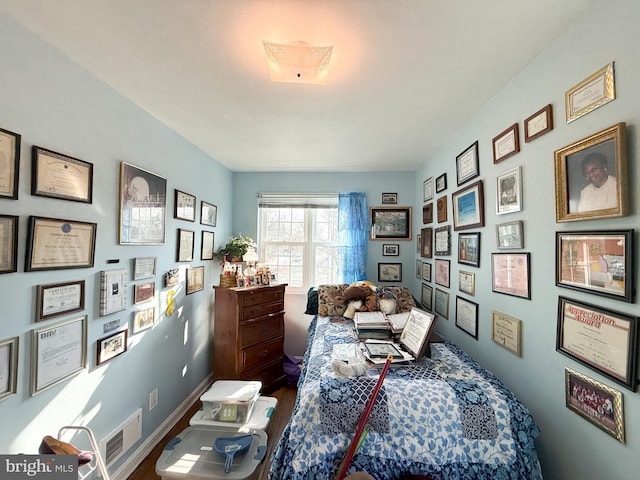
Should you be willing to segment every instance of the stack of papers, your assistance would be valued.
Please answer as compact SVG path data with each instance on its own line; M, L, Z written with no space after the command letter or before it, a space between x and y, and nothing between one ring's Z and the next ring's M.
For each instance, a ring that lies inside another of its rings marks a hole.
M360 340L369 339L390 339L392 334L390 325L385 314L379 311L375 311L371 312L355 312L354 321L357 335Z

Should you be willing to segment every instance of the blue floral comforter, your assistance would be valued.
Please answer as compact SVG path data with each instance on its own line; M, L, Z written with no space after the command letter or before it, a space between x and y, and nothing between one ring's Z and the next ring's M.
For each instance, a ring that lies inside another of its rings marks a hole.
M366 440L354 458L349 471L366 471L378 480L399 479L408 474L427 475L434 479L542 479L534 442L539 430L530 413L500 381L453 343L431 344L431 357L422 359L418 364L406 367L394 367L389 370L369 420ZM359 419L377 379L377 371L372 369L367 377L341 378L334 373L331 363L334 344L358 343L351 334L352 322L317 316L309 327L309 341L293 414L275 449L269 478L273 480L298 479L332 480L347 450Z

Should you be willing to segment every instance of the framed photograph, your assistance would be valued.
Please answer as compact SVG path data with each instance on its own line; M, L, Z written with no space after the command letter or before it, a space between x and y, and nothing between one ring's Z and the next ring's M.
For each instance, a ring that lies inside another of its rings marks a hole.
M520 151L519 136L519 130L518 123L515 123L509 127L498 135L492 139L493 151L493 163L496 164L514 155Z
M383 244L382 247L382 255L385 256L399 256L399 244Z
M474 178L479 177L479 164L478 141L476 141L456 157L457 186L459 186Z
M176 262L184 262L193 261L194 257L194 242L195 232L191 230L180 229L179 228L177 232L178 236L177 251Z
M442 174L436 178L436 193L439 193L447 189L447 178L446 173Z
M102 338L97 341L97 359L96 364L100 365L127 351L127 346L128 330L126 329Z
M522 211L522 191L521 168L520 166L498 175L497 179L496 212L498 215Z
M402 263L378 263L378 281L383 282L402 282Z
M436 259L434 269L435 267L435 284L450 288L450 260Z
M382 193L382 197L381 200L382 204L397 204L398 200L398 194L396 193Z
M187 268L186 280L187 278L186 289L186 294L188 295L204 289L204 266L197 266L199 267Z
M201 260L212 260L214 257L214 244L215 232L209 231L202 231L201 236Z
M432 299L433 297L433 288L429 285L422 283L421 295L421 299L420 301L422 306L427 310L432 311L433 309Z
M426 262L422 262L421 275L422 280L429 282L433 281L432 280L432 266L431 264Z
M176 268L177 269L172 269L164 273L163 278L163 288L173 287L179 283L179 275L180 269Z
M156 273L156 257L138 257L134 259L133 273L134 271L133 280L138 280L155 277Z
M496 226L496 231L497 249L515 249L524 248L523 221L515 221L506 223L498 224Z
M38 285L37 289L36 322L43 321L65 314L84 310L85 306L85 280L78 280L69 282L46 284L48 285Z
M120 190L119 244L124 245L161 245L165 243L165 228L167 183L166 179L139 167L121 161Z
M480 255L480 232L475 232L471 233L458 233L458 263L479 267Z
M530 285L530 254L528 253L492 253L492 291L498 293L529 299L531 298Z
M478 304L459 296L456 296L456 317L455 322L456 326L477 340L478 337Z
M201 203L201 213L200 222L202 225L206 225L215 227L217 222L217 206L207 202L203 201Z
M137 304L145 302L154 298L155 294L155 281L153 281L134 285L134 304Z
M568 90L565 94L565 99L566 121L569 123L590 112L615 99L614 63L613 61Z
M442 223L448 220L447 197L446 195L437 199L436 203L437 207L437 219L438 223Z
M429 203L423 206L423 224L429 224L433 222L433 203Z
M471 296L475 296L475 273L470 272L461 270L458 276L458 289L463 293L467 294Z
M424 180L423 185L423 201L426 202L432 199L434 194L433 177L429 177L428 179Z
M421 235L420 233L421 241L421 257L426 258L433 258L433 244L432 246L433 238L433 228L431 227L421 228Z
M19 337L12 337L0 341L0 401L12 395L17 393L17 380L18 364L19 342Z
M556 344L556 350L593 369L612 380L631 390L636 392L637 380L637 329L638 317L612 311L593 305L573 300L560 296L558 300L558 318Z
M556 221L561 222L592 219L620 217L628 215L628 193L626 127L626 123L618 123L554 152L555 168Z
M96 231L97 224L93 223L42 217L30 216L27 241L25 271L33 271L78 268L89 268L94 266Z
M622 443L625 443L625 437L623 407L623 396L620 392L602 383L588 377L576 371L565 367L565 391L567 407Z
M634 229L613 231L586 231L556 232L556 285L608 297L615 299L633 303L635 290L634 285L633 267L634 263L634 250L633 246Z
M194 222L195 220L196 197L192 195L179 190L175 188L174 214L174 218Z
M443 290L436 288L435 293L434 302L435 304L434 309L435 313L448 320L449 308L449 293Z
M126 279L127 273L126 269L115 269L117 270L103 271L101 273L100 302L100 315L105 316L125 309L127 305L126 288Z
M371 231L370 240L377 240L393 239L398 240L411 240L412 236L412 229L411 225L412 213L412 207L370 207Z
M87 315L77 318L68 320L41 328L32 330L31 363L31 392L32 396L56 384L86 368L87 352Z
M480 227L484 226L484 205L483 182L484 181L480 180L452 194L452 202L454 230L459 230Z
M7 273L17 272L17 259L18 225L19 217L11 215L0 215L0 274Z
M18 199L19 175L21 144L21 135L4 129L0 128L0 172L4 172L0 177L0 198Z
M524 134L525 144L545 134L553 129L553 125L552 104L547 105L530 116L524 121Z
M446 256L450 255L451 245L451 235L450 226L446 225L435 229L435 238L434 242L435 246L435 255Z
M492 341L519 356L522 356L522 321L514 317L494 310L492 313Z
M79 159L33 145L32 150L32 175L31 194L33 195L87 203L92 203L93 171L93 164Z
M148 329L155 325L155 307L144 309L133 312L133 333L135 334Z

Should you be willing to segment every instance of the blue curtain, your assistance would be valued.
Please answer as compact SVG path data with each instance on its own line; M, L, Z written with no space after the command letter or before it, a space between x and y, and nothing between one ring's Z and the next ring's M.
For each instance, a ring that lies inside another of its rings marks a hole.
M361 192L339 193L338 214L338 249L339 259L338 274L344 284L366 279L367 248L370 226L366 195Z

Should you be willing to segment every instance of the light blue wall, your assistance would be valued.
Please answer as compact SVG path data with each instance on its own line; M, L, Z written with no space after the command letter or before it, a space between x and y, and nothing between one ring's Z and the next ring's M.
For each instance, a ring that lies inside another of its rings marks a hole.
M636 229L635 242L637 247L640 215L638 210L639 150L637 126L640 122L640 67L638 51L637 28L640 21L640 3L631 1L603 1L573 25L533 62L514 78L462 129L431 158L427 159L416 177L415 190L420 191L423 179L446 173L449 179L448 200L451 209L451 193L456 191L455 158L475 141L479 141L480 174L485 190L485 227L473 230L481 232L480 269L457 264L457 247L452 250L449 320L438 319L438 328L506 382L529 407L542 430L537 444L546 479L601 478L629 479L638 477L640 442L640 396L555 351L558 295L564 296L626 314L639 315L638 303L630 304L555 286L555 231ZM626 218L560 223L555 223L554 151L619 122L627 122L629 178L631 213ZM565 407L564 379L565 367L570 367L623 393L626 444L622 444ZM495 224L516 220L524 221L525 251L531 254L531 301L491 292L491 252L496 252ZM567 90L611 61L615 61L616 100L567 125L565 118L564 95ZM463 296L479 304L478 341L455 326L455 302L459 269L476 272L476 297ZM522 166L524 201L522 212L496 216L496 176L518 166ZM521 359L491 341L491 313L493 309L520 318L523 323L523 351ZM523 143L523 120L549 103L553 104L554 130L529 143ZM493 165L492 139L515 122L519 122L521 151L500 163ZM633 270L637 277L639 258L637 254ZM417 279L412 286L417 294L421 288ZM422 207L422 199L416 198L415 210ZM468 88L473 88L472 74Z
M200 260L200 224L173 219L174 189L180 189L219 206L219 227L212 228L218 239L229 236L232 205L232 173L52 48L5 16L0 14L0 127L22 134L19 200L0 199L0 213L19 215L18 272L0 275L0 340L18 335L20 343L17 394L0 402L0 453L36 453L43 435L56 435L59 427L71 424L88 424L99 439L140 407L143 412L143 439L152 434L207 377L210 371L210 335L212 328L212 286L219 272L218 262ZM131 277L133 257L157 256L156 299L158 322L152 329L130 336L128 352L100 366L96 366L96 341L103 336L103 323L118 319L123 327L131 325L132 312L141 306L132 303L133 281L127 285L127 310L103 317L99 316L99 271L125 267ZM167 178L167 204L166 243L159 246L119 246L117 241L119 174L121 160L146 169ZM36 272L23 272L29 215L97 222L97 236L94 268ZM88 315L88 367L71 378L32 397L30 393L31 331L79 315ZM84 204L30 195L32 144L82 159L94 165L93 204ZM75 280L86 280L86 309L78 315L67 315L45 322L35 323L36 285ZM167 288L162 290L161 275L169 269L180 267L182 280L188 265L205 265L205 283L203 291L185 297L183 281L178 288L174 314L168 318L164 313ZM196 231L195 260L189 264L176 262L176 231L179 227ZM159 390L159 406L152 411L148 410L149 393L157 386ZM107 264L107 259L118 259L118 264Z

